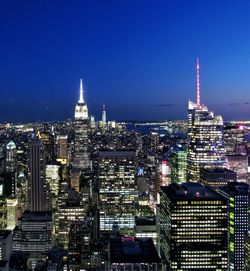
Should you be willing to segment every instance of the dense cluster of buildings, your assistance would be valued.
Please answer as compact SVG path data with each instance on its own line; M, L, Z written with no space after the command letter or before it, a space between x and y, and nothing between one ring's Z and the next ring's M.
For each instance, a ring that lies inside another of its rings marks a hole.
M71 270L117 270L121 271L134 270L206 270L213 271L240 270L245 271L250 270L249 193L249 183L248 164L250 149L246 141L247 127L233 123L224 123L221 116L217 116L205 106L200 104L199 73L199 64L197 61L197 102L188 102L188 121L185 127L185 133L180 132L184 127L182 122L168 123L164 127L165 133L155 129L149 133L141 133L136 130L127 129L126 125L107 120L105 105L103 108L101 121L95 121L94 116L89 116L87 104L84 99L82 79L80 83L80 97L75 109L74 121L17 125L3 124L0 128L0 270L48 270L52 271Z

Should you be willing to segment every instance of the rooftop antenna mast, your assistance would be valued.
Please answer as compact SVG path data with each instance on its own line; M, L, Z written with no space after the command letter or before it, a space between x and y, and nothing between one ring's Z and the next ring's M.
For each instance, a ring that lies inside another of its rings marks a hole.
M199 58L197 58L196 68L196 72L197 88L197 107L200 108L200 73L199 75L200 71L199 62Z

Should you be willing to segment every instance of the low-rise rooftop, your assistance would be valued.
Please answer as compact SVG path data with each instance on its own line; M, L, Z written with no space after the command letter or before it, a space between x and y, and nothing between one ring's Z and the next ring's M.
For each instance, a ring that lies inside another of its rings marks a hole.
M110 259L111 263L162 263L159 257L154 244L151 238L145 238L125 237L112 237L110 240Z

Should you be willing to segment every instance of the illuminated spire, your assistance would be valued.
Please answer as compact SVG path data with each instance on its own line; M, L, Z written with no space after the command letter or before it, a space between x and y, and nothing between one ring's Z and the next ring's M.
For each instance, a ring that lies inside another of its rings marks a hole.
M80 80L80 97L78 103L84 103L83 94L83 90L82 77Z
M197 105L199 109L200 107L200 76L199 72L200 68L199 67L199 58L197 58L196 73L197 71Z
M102 118L102 123L105 124L106 124L106 113L105 104L103 104Z

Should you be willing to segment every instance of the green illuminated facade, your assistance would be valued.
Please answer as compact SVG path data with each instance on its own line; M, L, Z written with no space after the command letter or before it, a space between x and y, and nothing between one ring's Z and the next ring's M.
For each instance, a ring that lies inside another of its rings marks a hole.
M228 198L229 210L229 222L228 226L229 232L229 270L245 271L244 254L244 246L249 228L248 207L248 198L249 188L248 184L236 182L230 183L220 191Z
M187 151L180 145L178 145L174 150L171 156L171 181L177 183L182 183L186 182L187 178Z

